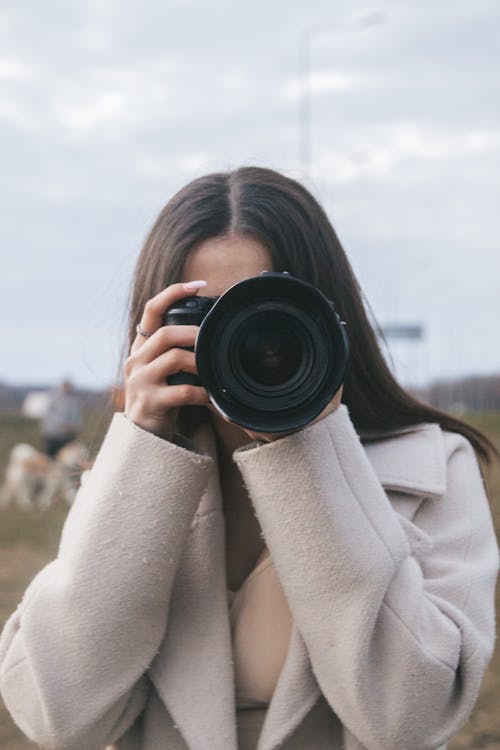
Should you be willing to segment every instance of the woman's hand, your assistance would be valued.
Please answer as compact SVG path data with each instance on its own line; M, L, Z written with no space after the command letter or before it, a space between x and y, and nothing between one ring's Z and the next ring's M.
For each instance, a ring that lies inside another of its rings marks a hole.
M340 406L343 389L343 385L341 385L333 398L321 413L311 422L304 426L309 426L318 422L336 410ZM265 442L272 442L293 433L286 432L282 433L257 433L244 428L240 428L245 432L254 440L259 440Z
M139 327L152 335L145 337L138 333L124 366L125 386L125 415L138 426L169 441L173 437L176 409L186 405L207 405L209 401L206 388L186 384L178 385L169 385L165 382L168 376L181 371L198 375L195 360L195 353L179 347L193 347L199 327L191 325L162 326L163 316L166 310L176 302L186 297L195 295L206 282L190 282L190 284L177 283L169 286L146 303Z

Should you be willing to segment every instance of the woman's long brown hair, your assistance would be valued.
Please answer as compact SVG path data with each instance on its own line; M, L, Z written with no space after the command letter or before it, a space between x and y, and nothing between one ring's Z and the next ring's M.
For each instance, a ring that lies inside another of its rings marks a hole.
M494 446L479 430L454 417L417 400L399 385L386 363L377 338L377 325L370 323L363 300L363 294L340 242L322 207L300 183L272 170L258 167L243 167L231 172L209 174L193 181L180 190L161 211L145 242L137 262L130 309L128 350L136 335L135 330L147 301L171 283L178 281L188 254L205 239L232 233L244 234L258 240L269 251L275 271L285 271L314 285L333 301L342 320L346 321L350 344L350 356L342 400L348 407L356 431L392 430L423 422L439 423L443 429L462 434L471 442L479 458L489 464L493 455L498 455Z

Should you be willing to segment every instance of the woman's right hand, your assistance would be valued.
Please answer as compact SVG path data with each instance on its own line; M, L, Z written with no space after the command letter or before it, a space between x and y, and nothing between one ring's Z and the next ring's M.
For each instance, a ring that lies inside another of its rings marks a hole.
M174 428L173 410L186 405L209 405L209 400L205 387L184 384L180 385L168 385L166 381L168 376L181 371L198 375L194 353L178 347L194 347L198 326L190 325L180 325L162 326L164 312L176 302L186 297L195 295L206 283L201 282L190 282L191 286L179 283L171 285L147 302L140 323L141 329L151 334L148 338L138 334L132 345L130 353L124 365L125 389L125 415L138 426L167 440L172 439Z

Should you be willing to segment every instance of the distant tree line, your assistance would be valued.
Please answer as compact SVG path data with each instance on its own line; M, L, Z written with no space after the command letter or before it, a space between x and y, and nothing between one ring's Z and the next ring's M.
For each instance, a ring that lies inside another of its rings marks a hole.
M411 391L419 398L442 410L460 413L467 411L487 411L500 410L500 374L494 375L469 376L461 378L435 381L426 387Z
M423 388L411 390L414 395L424 401L443 410L460 413L468 410L483 411L500 410L500 374L494 375L469 376L461 378L435 381ZM47 390L53 387L46 384L42 385L18 386L0 382L0 414L7 415L21 415L23 402L29 392ZM81 396L83 408L91 410L109 407L112 401L116 410L123 410L123 399L121 391L117 388L113 392L106 390L92 390L77 388L77 393Z
M42 384L26 385L18 386L0 382L0 414L7 415L17 416L22 414L22 406L27 395L34 391L44 391L52 389L53 385ZM84 389L76 387L76 393L80 396L82 405L84 409L93 410L99 408L103 408L109 403L110 395L110 391Z

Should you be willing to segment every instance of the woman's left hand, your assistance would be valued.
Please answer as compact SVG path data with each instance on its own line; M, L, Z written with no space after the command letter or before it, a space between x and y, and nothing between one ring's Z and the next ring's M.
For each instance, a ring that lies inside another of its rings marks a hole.
M341 385L333 398L321 413L311 422L307 425L305 427L309 426L318 422L336 410L340 406L343 389L343 385ZM288 435L293 434L292 432L276 433L260 433L254 432L245 428L240 428L245 432L254 440L259 440L265 442L272 442Z

